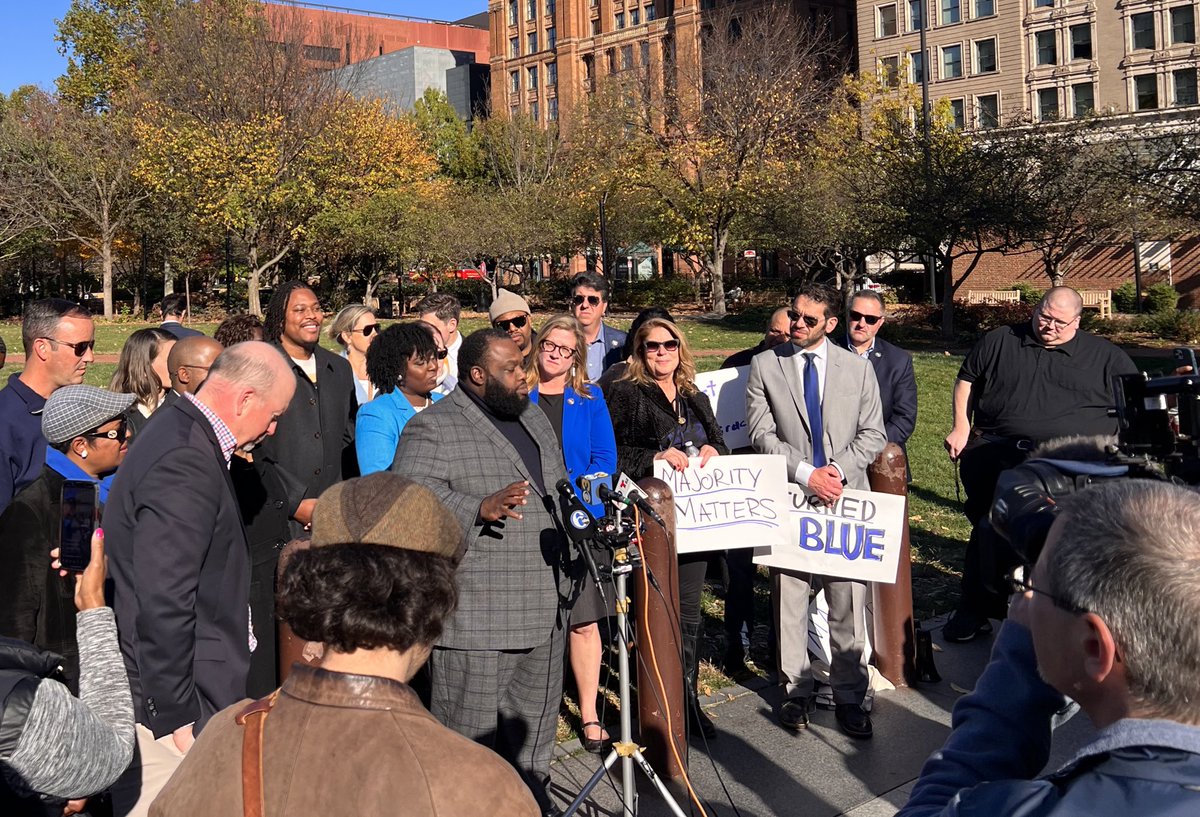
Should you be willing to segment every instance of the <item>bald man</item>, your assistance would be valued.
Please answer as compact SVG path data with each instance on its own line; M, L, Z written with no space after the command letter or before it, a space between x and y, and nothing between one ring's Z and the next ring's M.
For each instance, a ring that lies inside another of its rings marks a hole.
M223 346L216 340L202 334L197 334L182 338L174 344L168 355L168 368L172 387L168 392L164 400L164 406L169 405L186 393L196 393L207 377L213 363L223 350Z
M962 484L967 496L963 509L974 527L965 553L960 606L942 630L946 641L963 642L992 631L991 618L1004 618L1008 593L999 592L1003 582L983 542L978 524L987 516L1000 473L1023 462L1037 445L1052 438L1074 435L1114 435L1118 422L1108 413L1114 405L1112 378L1117 375L1137 373L1137 368L1126 353L1108 341L1080 330L1082 297L1071 287L1055 287L1046 292L1027 323L997 328L986 334L965 357L953 389L953 428L944 443L951 459L958 461Z

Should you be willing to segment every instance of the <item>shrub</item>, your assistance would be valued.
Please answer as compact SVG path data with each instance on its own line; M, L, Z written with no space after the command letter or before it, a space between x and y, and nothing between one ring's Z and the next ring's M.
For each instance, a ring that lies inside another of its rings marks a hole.
M1112 292L1113 307L1116 312L1131 313L1136 311L1136 290L1134 282L1130 281L1123 284Z
M621 306L640 309L653 305L662 306L672 310L681 303L693 303L697 300L692 280L680 278L654 278L634 282L618 288L614 295L614 302Z
M1021 292L1021 303L1035 305L1041 300L1046 290L1041 290L1026 282L1018 282L1009 289Z
M1152 285L1146 290L1145 299L1147 309L1150 313L1155 314L1170 312L1175 310L1179 299L1179 295L1171 284L1161 282Z
M1032 306L1025 302L1010 304L968 304L955 302L955 326L957 331L981 334L1001 326L1028 322L1032 315ZM940 325L940 313L938 319Z
M1134 324L1136 329L1156 336L1162 339L1189 345L1200 343L1200 312L1193 310L1175 310L1147 314L1139 317Z

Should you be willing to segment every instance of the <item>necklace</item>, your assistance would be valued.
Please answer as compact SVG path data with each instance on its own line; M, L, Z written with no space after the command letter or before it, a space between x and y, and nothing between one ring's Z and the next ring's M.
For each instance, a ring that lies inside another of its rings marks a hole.
M686 405L682 399L677 395L672 401L672 410L676 417L677 424L680 426L686 425Z

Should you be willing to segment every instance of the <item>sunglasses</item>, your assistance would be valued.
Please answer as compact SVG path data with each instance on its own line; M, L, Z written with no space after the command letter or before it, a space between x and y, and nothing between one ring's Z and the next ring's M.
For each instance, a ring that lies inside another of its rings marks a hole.
M556 344L548 340L544 340L539 343L540 350L548 354L554 353L561 357L568 358L573 358L576 353L575 349L571 347Z
M794 310L788 310L786 314L791 323L795 323L802 320L808 328L814 328L821 323L823 319L808 315L804 315Z
M126 419L122 419L117 428L104 432L94 432L81 435L88 438L113 440L122 443L127 439L128 433L128 427Z
M656 353L660 348L668 352L674 352L678 350L680 346L680 342L677 338L665 341L643 341L642 348L645 353Z
M599 296L591 295L587 296L581 295L575 295L572 299L572 304L577 307L582 305L586 302L589 305L594 308L599 306L601 302L601 298Z
M48 336L44 336L39 339L44 339L49 341L55 345L64 345L72 349L76 357L82 357L89 350L94 348L95 344L94 340L76 342L74 343L62 341Z
M873 326L879 322L882 318L882 316L870 315L864 314L854 310L850 310L849 315L851 321L864 321L868 326Z
M493 326L507 332L513 327L520 329L525 327L528 321L529 316L525 315L522 315L509 319L494 321Z
M448 356L448 350L444 349L440 349L435 352L436 359L441 360L445 360Z
M354 329L348 330L352 333L360 333L365 337L369 337L380 329L380 325L377 323L373 324L369 324L365 326L360 330Z

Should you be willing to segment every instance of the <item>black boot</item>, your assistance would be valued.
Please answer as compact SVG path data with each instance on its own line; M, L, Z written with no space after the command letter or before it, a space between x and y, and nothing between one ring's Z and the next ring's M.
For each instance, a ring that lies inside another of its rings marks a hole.
M715 725L702 708L698 698L696 674L694 672L685 676L685 702L688 716L687 720L689 736L693 734L701 734L707 740L715 739L718 733Z

